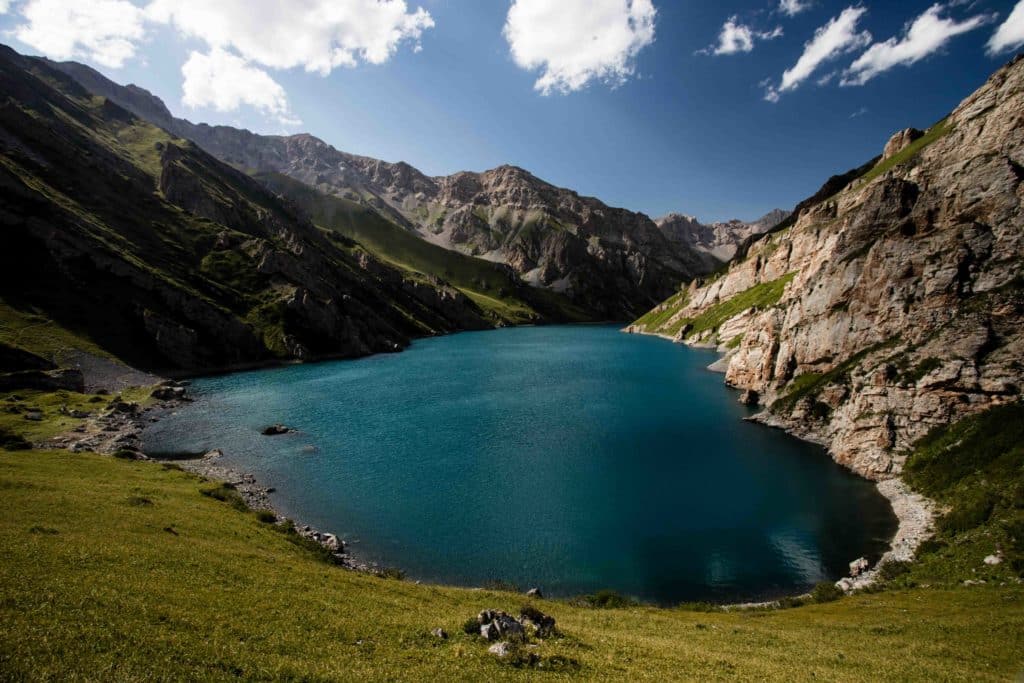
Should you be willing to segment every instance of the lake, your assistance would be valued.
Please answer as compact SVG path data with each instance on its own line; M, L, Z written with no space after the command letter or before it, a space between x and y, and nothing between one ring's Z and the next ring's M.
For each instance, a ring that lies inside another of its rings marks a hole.
M271 499L282 513L344 538L357 558L403 569L411 579L477 587L499 580L525 588L539 586L549 596L567 596L609 589L659 605L701 600L738 601L789 595L846 574L849 562L861 556L880 557L897 526L890 507L870 483L835 465L821 448L742 419L751 413L707 366L717 355L602 325L515 328L419 340L403 353L226 375L195 380L192 390L197 400L148 428L144 441L149 452L224 450L225 465L254 473L262 484L277 488ZM266 438L259 430L276 422L296 428L298 433Z

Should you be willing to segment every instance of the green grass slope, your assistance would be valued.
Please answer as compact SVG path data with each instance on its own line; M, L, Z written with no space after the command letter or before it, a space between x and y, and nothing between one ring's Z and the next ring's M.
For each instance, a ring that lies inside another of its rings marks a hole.
M462 633L461 624L485 607L517 610L525 599L513 594L418 585L348 572L323 563L256 516L200 493L207 485L190 475L152 463L128 462L100 456L39 451L0 452L0 624L0 676L8 680L380 680L509 680L536 676L539 671L505 665L487 653L485 643ZM1006 680L1022 672L1024 645L1024 589L985 587L951 590L916 589L859 596L825 604L772 612L706 613L638 607L606 611L541 600L535 605L556 617L563 637L545 641L536 651L549 679L682 680ZM443 642L428 633L440 626L452 636Z
M585 321L588 316L564 297L552 291L529 287L507 266L476 258L429 243L413 233L386 219L377 212L350 200L324 194L298 181L280 174L262 174L255 176L270 188L294 202L310 215L315 223L357 242L380 259L402 269L442 279L459 288L499 322L514 324L548 321Z
M692 318L680 315L689 303L688 293L681 292L646 314L633 324L646 333L674 336L686 327L685 338L699 337L708 332L716 332L721 325L733 317L753 308L765 308L773 306L781 299L786 287L795 278L795 273L790 273L774 281L761 283L711 306ZM728 343L734 340L720 340Z

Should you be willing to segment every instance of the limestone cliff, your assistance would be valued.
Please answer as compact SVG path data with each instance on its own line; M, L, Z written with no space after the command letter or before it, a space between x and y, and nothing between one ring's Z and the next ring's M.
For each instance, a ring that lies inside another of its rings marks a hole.
M718 346L727 355L719 365L729 385L746 390L745 399L766 407L760 419L826 445L835 459L868 478L886 479L900 472L908 447L932 428L999 403L1019 400L1024 376L1024 65L1019 58L997 72L948 117L925 132L902 130L889 142L882 157L819 194L776 231L751 244L744 255L717 279L693 284L639 320L629 330L670 336L680 342Z

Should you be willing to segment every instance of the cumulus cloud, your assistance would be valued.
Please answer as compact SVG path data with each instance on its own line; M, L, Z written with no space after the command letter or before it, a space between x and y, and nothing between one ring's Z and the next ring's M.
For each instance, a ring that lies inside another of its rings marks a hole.
M900 65L911 65L938 51L954 37L976 29L992 20L991 15L977 15L960 22L941 14L947 9L941 4L935 4L914 20L905 30L901 38L894 37L884 42L874 44L847 69L841 81L842 86L854 86L863 85L879 74Z
M10 0L0 0L0 14L5 14L9 11L10 5Z
M1024 45L1024 0L1020 0L1014 8L1008 17L1000 26L987 44L988 53L993 56L1005 52L1016 49Z
M70 0L30 0L20 9L24 22L14 29L13 34L20 41L57 60L84 59L112 68L119 68L136 54L137 45L145 37L144 14L140 9L126 0L90 0L84 3ZM4 2L5 11L10 3Z
M794 16L810 8L812 4L809 0L780 0L778 11L789 16Z
M757 31L749 26L739 23L738 17L734 16L727 20L721 29L717 43L708 48L698 51L698 54L728 55L751 52L754 48L756 42L774 39L783 36L783 28L777 27L771 31Z
M182 68L183 82L183 104L191 108L210 107L220 112L236 111L242 103L251 106L285 125L296 125L300 123L290 112L285 90L263 70L252 66L243 59L220 48L215 48L206 54L193 51Z
M231 111L248 104L281 122L294 123L285 92L266 70L299 68L324 75L339 67L354 67L361 63L381 64L389 60L404 42L418 52L422 33L435 25L430 14L421 7L412 12L404 0L140 0L138 5L124 0L29 0L19 9L24 21L14 29L15 38L54 59L83 59L116 69L135 56L139 45L145 39L147 27L169 25L182 37L203 42L206 49L192 52L183 68L184 103L189 107L210 106L219 111ZM10 0L0 0L0 11L8 7Z
M595 79L615 85L623 83L635 73L634 59L642 49L654 41L656 10L651 0L514 0L507 15L503 33L510 47L514 62L523 69L531 70L540 69L541 73L534 88L545 95L555 92L567 93L581 89Z
M424 30L435 26L431 15L421 7L410 13L405 0L291 0L287 3L276 0L154 0L146 9L147 16L153 21L170 24L185 36L202 40L211 48L231 48L246 60L273 69L302 68L325 75L338 67L354 67L361 61L376 64L384 63L396 52L400 44L407 41L416 46Z
M777 102L784 92L795 90L802 83L812 76L819 66L840 56L864 47L871 43L872 37L868 31L858 31L858 23L867 10L862 7L847 7L839 16L832 19L825 25L817 29L813 38L805 44L804 51L794 66L784 72L781 81L777 86L769 82L766 88L765 99L770 102Z

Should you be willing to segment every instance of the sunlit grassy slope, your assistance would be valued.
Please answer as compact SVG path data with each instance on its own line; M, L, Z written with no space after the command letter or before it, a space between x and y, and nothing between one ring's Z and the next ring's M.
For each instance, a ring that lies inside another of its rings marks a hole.
M83 454L0 451L0 678L126 680L149 679L374 680L471 680L524 678L539 672L514 668L489 655L483 642L462 634L462 623L485 607L518 609L524 598L513 594L424 586L352 573L322 563L257 518L199 493L204 484L189 474L156 465ZM859 596L830 603L772 612L705 613L647 608L599 610L540 600L537 606L555 616L565 637L544 642L536 651L553 670L548 678L643 680L725 679L736 680L1008 680L1021 672L1024 643L1024 589L986 586L951 590L918 589ZM428 634L438 626L452 635L444 642Z
M511 325L542 321L583 321L588 319L587 314L556 293L526 285L506 266L456 252L428 242L370 209L355 202L338 197L325 195L300 182L280 174L262 174L256 177L270 188L292 200L308 213L316 223L357 242L380 259L406 270L439 278L457 287L498 320Z

